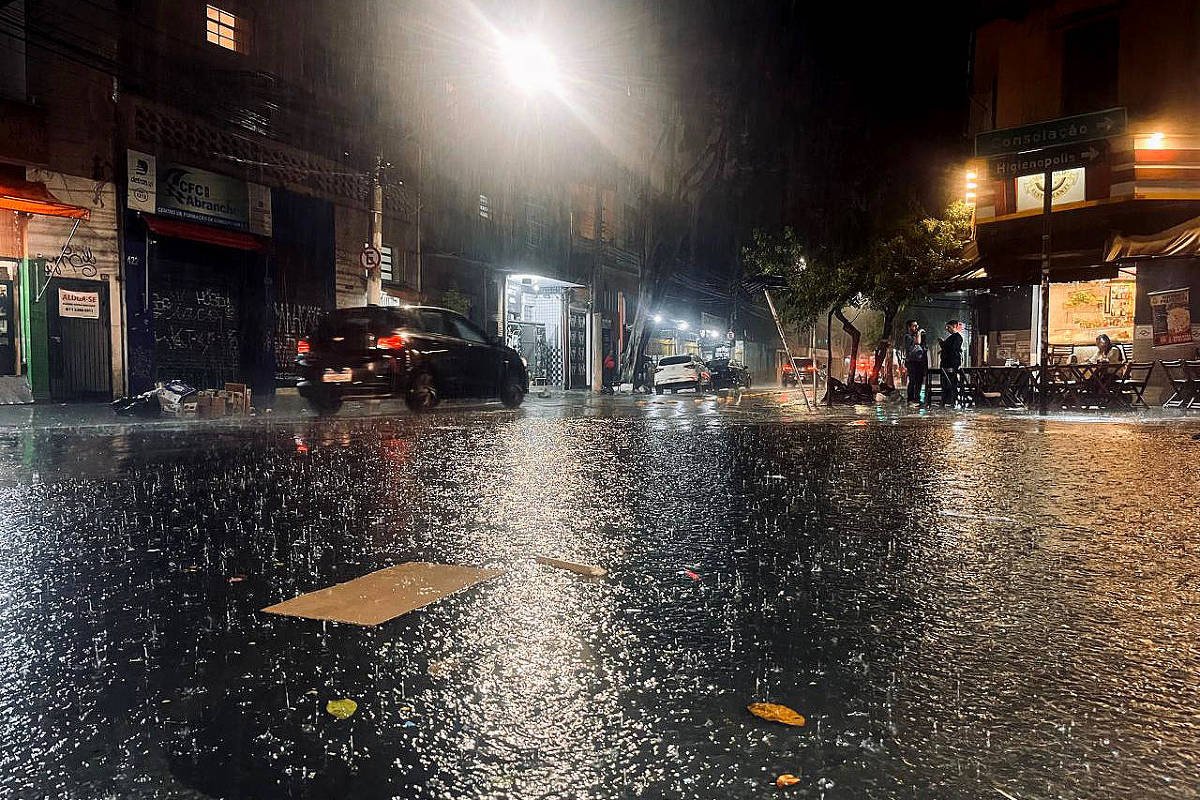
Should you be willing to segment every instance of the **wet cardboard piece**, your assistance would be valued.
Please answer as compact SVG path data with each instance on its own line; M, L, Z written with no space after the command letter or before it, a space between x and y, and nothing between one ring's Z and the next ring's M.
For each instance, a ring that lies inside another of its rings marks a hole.
M476 584L499 576L503 570L418 562L410 562L376 571L350 581L301 595L261 610L267 613L341 622L366 626L376 626Z

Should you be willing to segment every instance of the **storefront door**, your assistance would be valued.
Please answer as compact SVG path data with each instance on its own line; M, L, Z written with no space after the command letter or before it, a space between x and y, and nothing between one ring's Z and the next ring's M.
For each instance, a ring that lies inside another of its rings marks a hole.
M14 298L14 283L10 281L0 281L0 376L15 374L15 343L17 322L15 313Z
M111 348L108 286L104 282L55 278L50 280L44 297L47 304L48 358L48 374L51 399L56 402L111 399Z

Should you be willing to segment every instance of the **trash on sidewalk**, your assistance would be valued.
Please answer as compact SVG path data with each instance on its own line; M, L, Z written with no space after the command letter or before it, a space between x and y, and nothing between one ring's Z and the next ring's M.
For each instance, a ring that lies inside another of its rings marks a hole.
M261 610L267 613L340 622L372 627L434 602L476 584L503 575L503 570L418 562L410 562L376 571L350 581L304 594Z
M687 568L681 570L679 574L687 577L694 581L700 580L700 575L691 569Z
M182 381L172 380L158 383L152 389L139 395L122 397L112 402L110 406L116 414L123 416L156 417L163 413L180 413L185 400L196 394L196 390Z
M559 569L573 572L588 577L602 577L607 575L607 570L598 566L583 564L540 556L535 559L537 563Z
M353 699L346 698L329 700L326 705L326 712L340 720L344 720L351 716L356 712L358 705Z
M756 716L765 720L776 722L792 726L803 726L807 723L805 717L785 705L770 703L752 703L747 706L748 710Z
M775 781L776 788L785 788L794 786L800 783L800 777L790 773L785 773L778 776Z

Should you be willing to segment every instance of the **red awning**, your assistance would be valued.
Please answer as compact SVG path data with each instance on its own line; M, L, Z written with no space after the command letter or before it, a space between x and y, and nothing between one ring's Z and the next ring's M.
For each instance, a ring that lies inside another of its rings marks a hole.
M150 230L159 235L186 239L219 246L252 251L266 251L267 245L261 238L242 232L229 230L147 214L143 214L143 218Z
M43 183L0 177L0 209L39 215L76 219L87 221L90 217L90 211L85 208L62 203L50 193Z

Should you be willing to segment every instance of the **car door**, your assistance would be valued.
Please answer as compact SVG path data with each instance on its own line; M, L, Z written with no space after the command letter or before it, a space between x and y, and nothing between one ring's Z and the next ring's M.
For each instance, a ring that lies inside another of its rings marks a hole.
M471 322L458 314L448 312L446 316L452 335L456 336L464 346L464 389L473 396L482 397L490 397L499 393L499 363L498 354L493 346L489 343L485 334Z
M442 395L461 396L468 392L464 377L467 373L466 360L466 345L457 336L457 332L451 329L447 312L440 309L420 308L416 310L425 335L426 345L422 354L433 371L435 382Z

